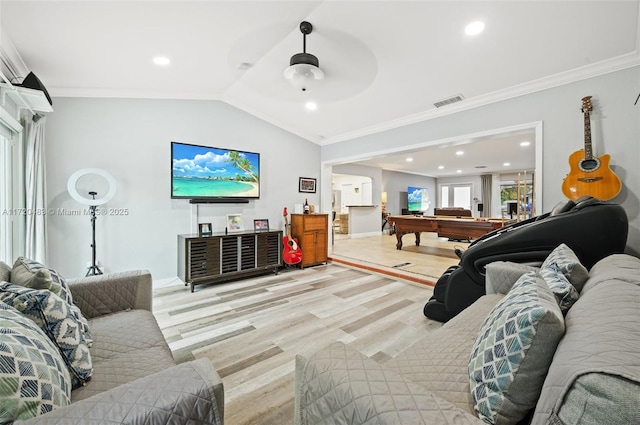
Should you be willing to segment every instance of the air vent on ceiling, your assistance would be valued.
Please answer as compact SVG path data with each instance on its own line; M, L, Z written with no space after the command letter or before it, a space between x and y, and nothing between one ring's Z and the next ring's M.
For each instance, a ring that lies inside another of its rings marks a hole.
M449 98L435 102L434 105L437 108L454 103L461 102L464 98L463 94L459 94Z

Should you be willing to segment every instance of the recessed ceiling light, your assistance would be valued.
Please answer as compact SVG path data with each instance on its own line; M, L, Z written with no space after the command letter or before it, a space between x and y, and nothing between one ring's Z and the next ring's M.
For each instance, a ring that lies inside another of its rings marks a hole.
M504 165L502 166L506 166L505 167L512 165L508 162L506 162L502 164Z
M309 101L305 103L305 106L307 110L313 111L317 110L318 106L316 102L310 101Z
M407 162L412 162L413 160L413 158L411 157L409 157L407 158L406 159Z
M464 151L460 150L461 151L456 151L456 155L458 156L462 156L464 153Z
M160 56L156 56L158 57L154 57L153 60L154 64L161 66L166 66L170 64L170 60L168 57Z
M530 146L530 142L528 141L524 141L520 143L521 144L519 145L523 147Z
M485 25L483 22L479 21L475 21L470 23L465 27L465 33L468 35L472 36L477 35L483 32Z
M441 165L437 167L439 168L438 169L442 170L442 169L446 168L442 165Z
M460 170L456 170L457 173L461 173L463 171L459 169Z

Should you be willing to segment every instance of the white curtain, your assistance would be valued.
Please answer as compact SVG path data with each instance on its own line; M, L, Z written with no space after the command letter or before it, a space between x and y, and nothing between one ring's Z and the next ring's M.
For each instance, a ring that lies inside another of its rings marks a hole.
M492 193L492 175L481 175L481 193L483 206L483 210L480 217L491 217Z
M11 153L11 142L0 134L0 260L10 265L12 264L12 215L11 211L12 205L12 188L11 184L12 180Z
M46 265L47 229L47 214L45 155L45 117L36 116L35 120L30 117L24 120L25 136L25 190L26 217L25 238L25 256Z

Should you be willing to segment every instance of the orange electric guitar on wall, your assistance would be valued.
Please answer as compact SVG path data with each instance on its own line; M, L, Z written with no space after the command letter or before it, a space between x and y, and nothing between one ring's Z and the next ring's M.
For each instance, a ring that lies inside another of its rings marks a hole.
M285 221L285 225L286 233L283 239L283 253L282 258L285 263L291 265L300 263L302 260L302 252L298 244L297 239L290 237L290 227L287 216L288 216L287 209L288 208L284 207L283 214Z
M576 200L583 196L588 195L603 201L609 200L617 196L621 189L621 182L619 178L611 169L609 165L610 159L610 155L606 154L599 157L594 156L592 150L590 119L590 114L592 110L591 96L587 96L582 99L582 111L584 115L584 127L585 147L571 154L569 158L569 162L571 169L569 173L564 180L562 187L563 194L568 198L572 200Z

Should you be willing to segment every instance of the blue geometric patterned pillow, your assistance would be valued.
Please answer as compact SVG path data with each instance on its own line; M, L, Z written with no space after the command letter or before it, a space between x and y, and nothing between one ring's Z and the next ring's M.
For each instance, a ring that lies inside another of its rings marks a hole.
M555 298L542 277L534 272L529 272L521 276L504 298L497 304L485 319L473 347L469 367L470 383L474 407L480 419L492 424L515 424L524 418L530 409L534 408L538 398L556 347L564 332L564 320Z
M35 323L8 305L0 302L0 424L21 419L27 419L69 405L71 388L69 373L56 347Z
M35 289L47 289L59 296L68 303L81 328L87 343L91 346L93 341L91 336L89 324L82 314L79 308L74 304L71 292L64 278L55 270L43 265L39 262L22 257L18 257L14 263L11 275L11 283L22 286Z
M554 263L557 267L565 276L578 292L580 292L589 276L588 270L583 266L573 250L570 249L566 244L562 243L551 252L544 261L540 269L545 268Z
M556 297L559 306L564 315L579 298L579 293L559 268L556 263L550 263L540 269L540 274Z
M26 288L6 282L0 282L0 300L16 309L41 328L58 348L67 366L71 375L73 389L83 385L92 375L92 361L87 343L76 319L66 302L52 292L45 290L38 290Z

